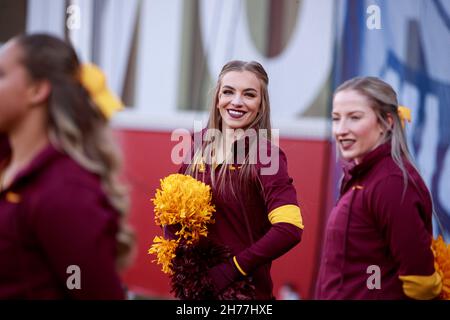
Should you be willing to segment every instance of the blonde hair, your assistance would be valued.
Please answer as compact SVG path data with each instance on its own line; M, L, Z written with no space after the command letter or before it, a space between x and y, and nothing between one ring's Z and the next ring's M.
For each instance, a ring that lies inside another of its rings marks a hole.
M260 63L253 61L248 62L237 60L233 60L224 65L219 75L214 91L209 119L207 126L206 136L201 147L194 151L194 155L190 165L186 168L186 173L197 178L199 170L204 165L205 161L204 154L210 160L215 155L218 142L212 136L214 132L213 129L222 131L222 118L219 109L217 108L222 81L224 75L230 72L235 71L241 72L248 71L252 73L259 79L261 87L261 103L259 111L256 117L246 129L254 129L257 133L261 129L266 129L267 135L264 137L270 142L271 138L270 109L270 104L268 90L268 75ZM215 177L215 164L211 163L211 172L210 174L213 187L220 192L224 192L227 181L233 194L236 194L231 180L231 176L228 173L227 167L232 164L234 159L230 157L226 157L222 166L219 171L217 179ZM244 186L248 185L253 181L258 181L255 167L250 163L249 154L247 153L239 171L239 185ZM250 148L255 148L256 141L250 137ZM255 138L258 140L258 134Z
M356 77L345 82L338 87L335 91L334 96L339 92L346 90L354 90L367 98L378 119L383 128L385 133L383 138L385 142L391 142L391 156L402 172L405 186L405 191L408 181L408 174L404 162L405 158L415 169L415 166L408 148L404 130L398 112L398 102L397 95L393 88L388 84L380 79L375 77ZM388 117L391 117L393 121L392 125L388 122Z
M118 266L124 266L124 256L129 253L134 242L134 236L130 229L125 222L125 215L128 209L128 199L126 190L118 181L118 177L121 166L121 160L119 150L113 140L111 131L107 120L92 100L87 91L82 85L79 78L80 64L76 53L71 45L53 36L42 34L34 34L32 35L23 35L15 38L23 53L22 62L31 77L36 80L45 79L51 83L52 89L48 103L49 125L49 137L53 145L62 150L89 172L97 174L101 180L102 187L111 204L122 216L119 232L117 236L118 244Z

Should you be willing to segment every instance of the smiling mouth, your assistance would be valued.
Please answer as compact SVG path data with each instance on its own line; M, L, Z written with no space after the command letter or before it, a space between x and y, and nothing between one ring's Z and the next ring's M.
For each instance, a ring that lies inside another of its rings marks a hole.
M339 141L340 145L343 150L347 150L351 148L354 144L357 141L353 139L342 139L340 140Z
M240 111L232 109L227 109L227 112L230 116L231 117L235 119L238 119L242 117L247 113L243 111Z

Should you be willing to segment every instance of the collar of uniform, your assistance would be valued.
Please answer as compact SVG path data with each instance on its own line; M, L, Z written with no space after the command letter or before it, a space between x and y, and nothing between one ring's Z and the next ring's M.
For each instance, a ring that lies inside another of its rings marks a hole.
M0 134L0 163L4 160L8 158L11 152L9 143L8 138L6 135L2 134Z
M49 144L41 150L28 165L17 174L12 183L8 188L2 191L7 191L19 185L23 180L39 171L43 168L47 166L56 158L60 155L60 152L55 149L51 144ZM6 155L9 157L10 153Z
M390 156L391 152L391 146L390 141L379 146L365 155L359 164L352 163L348 168L347 166L348 174L353 177L361 175L368 171L377 162L381 159L385 157Z
M244 143L244 152L247 154L249 151L251 141L256 148L257 149L253 151L259 156L259 144L260 140L256 130L250 130L246 132L245 131L245 135L235 140L231 146L233 154L233 165L239 165L237 158L238 146L242 146ZM194 132L191 136L193 143L195 143L195 137L197 134L197 139L202 143L198 146L194 146L194 148L202 146L205 136L205 132L209 129L206 127L200 131ZM261 140L269 146L267 146L270 150L270 141L266 139ZM217 164L215 168L215 169L221 165Z

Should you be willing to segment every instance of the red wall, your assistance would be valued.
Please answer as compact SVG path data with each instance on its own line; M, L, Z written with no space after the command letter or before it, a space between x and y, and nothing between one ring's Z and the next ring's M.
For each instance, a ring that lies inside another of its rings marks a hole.
M131 130L116 130L124 153L125 176L131 192L131 206L130 221L137 233L138 239L138 253L135 262L123 275L124 280L131 290L143 294L168 298L172 296L169 292L168 277L160 271L160 267L153 263L154 256L146 254L155 235L161 235L160 229L154 224L153 205L150 199L154 196L156 190L159 186L159 179L176 171L179 167L171 162L171 149L177 142L170 141L170 132L135 131ZM314 280L317 270L324 213L327 209L328 190L329 178L328 180L329 148L328 142L322 141L280 138L280 144L288 158L289 172L296 188L305 226L302 242L291 251L274 262L272 270L272 275L274 282L274 293L277 294L280 286L285 282L292 282L297 285L303 298L311 298L314 285Z

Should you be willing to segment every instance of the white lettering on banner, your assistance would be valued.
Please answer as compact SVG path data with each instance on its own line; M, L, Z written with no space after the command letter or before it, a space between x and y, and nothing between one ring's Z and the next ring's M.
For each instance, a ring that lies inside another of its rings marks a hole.
M248 20L244 2L235 0L226 1L218 0L200 0L200 16L201 36L209 73L215 76L226 61L231 59L256 60L262 63L270 75L270 94L274 121L297 119L316 98L329 79L333 55L333 3L327 0L303 0L299 6L298 18L289 42L283 51L275 57L268 58L261 55L255 47L247 26ZM138 1L134 0L124 5L111 0L105 0L101 6L100 20L96 20L97 14L93 19L95 23L90 23L88 18L94 14L94 7L88 2L80 1L79 10L83 15L81 22L83 29L89 29L93 32L95 27L100 27L90 41L96 40L95 46L86 44L85 35L78 32L74 38L74 44L81 52L82 57L89 59L94 48L97 61L108 77L108 82L113 91L121 96L124 86L125 76L131 55L131 47L136 21L140 23L136 56L135 87L132 92L134 105L129 111L141 114L145 113L157 115L178 115L179 76L182 68L180 56L186 53L182 51L183 28L183 14L184 2L180 0L167 1L144 1L138 5ZM70 18L71 28L76 27L75 16ZM214 14L217 7L221 9L218 14ZM119 19L122 23L117 25Z
M298 19L294 32L286 48L276 57L268 58L261 55L254 45L248 27L248 20L243 2L236 0L223 1L219 0L200 0L200 22L203 42L205 47L209 70L213 76L217 75L224 64L231 59L248 60L256 60L264 66L270 76L270 86L271 104L276 111L274 118L283 118L296 117L309 107L327 81L332 66L333 42L333 1L323 0L304 0L299 7ZM215 19L214 10L220 9L221 15L219 20ZM230 54L230 46L235 50ZM231 38L230 31L234 30Z

